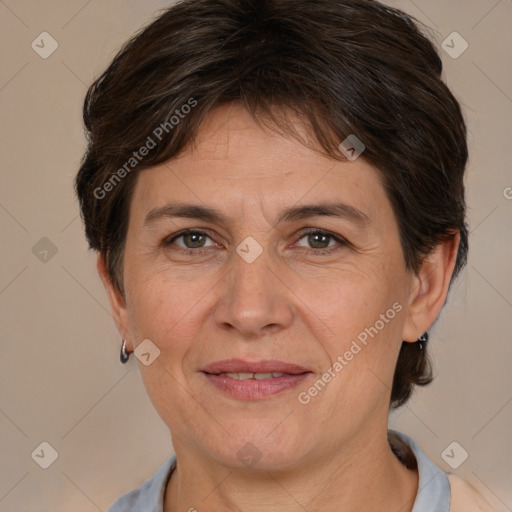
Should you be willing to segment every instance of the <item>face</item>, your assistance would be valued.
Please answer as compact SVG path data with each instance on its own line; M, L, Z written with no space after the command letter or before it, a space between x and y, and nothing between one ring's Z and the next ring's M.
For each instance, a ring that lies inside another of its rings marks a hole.
M233 467L244 467L244 457L258 459L258 469L289 468L305 460L323 459L345 443L364 443L375 429L387 424L390 390L398 352L410 321L411 292L416 279L405 268L397 224L376 169L360 157L353 162L332 160L290 138L260 128L242 108L232 105L211 112L200 132L195 145L167 164L141 171L133 194L124 258L125 300L116 319L132 350L148 338L161 352L150 365L138 363L148 394L172 434L174 445ZM417 340L420 330L409 336Z

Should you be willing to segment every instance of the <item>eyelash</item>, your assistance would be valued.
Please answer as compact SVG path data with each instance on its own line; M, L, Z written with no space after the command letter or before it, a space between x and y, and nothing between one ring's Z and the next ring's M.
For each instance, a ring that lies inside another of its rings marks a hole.
M298 240L299 241L308 236L308 235L317 234L323 235L335 240L340 245L322 249L303 248L308 250L308 254L319 255L328 255L342 248L343 247L350 246L350 243L344 238L327 231L317 228L302 232ZM201 235L212 239L207 232L196 229L188 229L163 240L162 245L166 247L170 246L177 239L187 235ZM204 255L211 247L192 249L190 249L179 247L178 251L187 255Z

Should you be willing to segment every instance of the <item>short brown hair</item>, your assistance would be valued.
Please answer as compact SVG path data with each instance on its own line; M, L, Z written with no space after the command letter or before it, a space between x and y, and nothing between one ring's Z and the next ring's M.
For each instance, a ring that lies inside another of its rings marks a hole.
M202 121L213 108L229 102L239 101L257 121L271 122L286 133L300 138L286 114L291 111L300 116L320 151L336 159L345 159L338 145L353 133L365 144L364 158L378 169L398 223L406 267L417 273L425 255L439 242L459 231L460 239L454 278L465 264L468 250L463 177L467 159L466 127L459 104L441 78L442 62L432 42L419 30L417 21L400 11L369 0L184 0L170 7L126 42L104 73L88 89L83 110L88 146L75 182L89 246L104 255L112 282L123 292L123 254L127 230L129 206L138 170L158 165L174 157L194 140ZM391 407L396 407L407 401L415 384L423 385L433 380L427 352L416 344L403 342L398 360L391 396ZM154 143L139 161L133 152L149 144L150 137Z

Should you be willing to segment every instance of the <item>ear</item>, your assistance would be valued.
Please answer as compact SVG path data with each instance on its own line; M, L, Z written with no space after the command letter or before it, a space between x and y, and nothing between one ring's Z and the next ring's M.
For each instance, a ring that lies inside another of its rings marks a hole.
M457 230L453 235L439 243L424 259L418 273L413 276L410 297L409 295L408 309L402 337L403 341L416 342L421 334L427 331L435 321L445 303L449 289L450 282L456 261L460 239L460 235Z
M100 277L107 292L113 317L118 330L123 340L127 340L127 349L129 349L131 344L129 337L129 317L126 302L121 292L113 282L108 272L106 262L103 254L99 253L97 259L97 269Z

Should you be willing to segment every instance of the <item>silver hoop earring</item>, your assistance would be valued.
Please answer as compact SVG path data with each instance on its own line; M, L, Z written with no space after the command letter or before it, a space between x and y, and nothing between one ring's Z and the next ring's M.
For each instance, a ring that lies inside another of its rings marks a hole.
M126 364L129 358L129 354L130 355L126 350L126 340L122 340L122 344L120 356L120 360L122 364Z
M424 332L419 338L418 341L420 350L422 350L424 348L424 344L425 344L428 342L429 338L428 332Z

